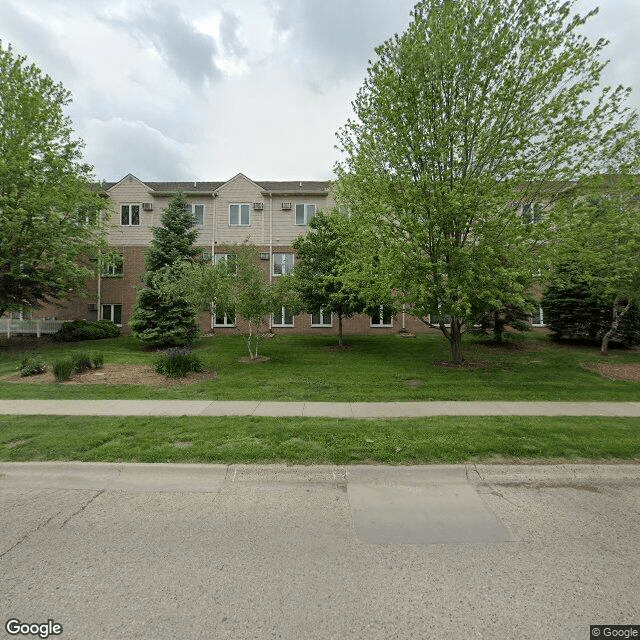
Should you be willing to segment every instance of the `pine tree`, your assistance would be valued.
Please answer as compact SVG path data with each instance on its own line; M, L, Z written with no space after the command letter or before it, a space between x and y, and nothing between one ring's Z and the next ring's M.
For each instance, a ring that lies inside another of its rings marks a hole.
M197 231L194 227L195 220L185 197L181 192L171 199L167 208L163 210L161 218L162 227L152 228L153 238L145 255L146 272L142 278L144 286L139 292L137 304L129 324L135 336L151 346L161 347L186 345L192 343L198 332L196 321L197 309L184 293L179 286L171 286L178 283L182 264L193 261L200 251L192 245L197 237Z

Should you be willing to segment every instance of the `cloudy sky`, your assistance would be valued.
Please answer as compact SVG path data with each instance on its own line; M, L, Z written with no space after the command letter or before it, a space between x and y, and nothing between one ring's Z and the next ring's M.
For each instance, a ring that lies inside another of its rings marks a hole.
M190 0L184 4L174 0L0 0L0 39L27 57L73 93L73 103L69 111L77 134L86 142L85 159L94 165L97 179L116 180L131 172L143 180L227 180L240 171L254 179L329 179L337 157L335 132L350 116L350 103L364 79L367 63L375 46L406 27L414 0ZM601 10L585 30L590 37L603 36L612 41L606 53L611 60L605 81L634 87L633 103L640 108L640 0L600 0ZM598 0L580 0L580 8L594 8Z

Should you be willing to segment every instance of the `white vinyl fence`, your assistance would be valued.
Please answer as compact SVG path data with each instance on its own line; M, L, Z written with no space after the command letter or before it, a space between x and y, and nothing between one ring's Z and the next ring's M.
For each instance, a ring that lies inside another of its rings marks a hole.
M38 319L32 320L21 320L6 318L0 318L0 336L5 336L9 338L13 335L22 335L26 334L35 335L39 338L42 335L55 333L62 327L63 321Z

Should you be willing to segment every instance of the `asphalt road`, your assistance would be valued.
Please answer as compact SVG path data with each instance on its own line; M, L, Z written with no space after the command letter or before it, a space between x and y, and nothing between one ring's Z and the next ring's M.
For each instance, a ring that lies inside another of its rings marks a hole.
M62 624L62 639L165 639L183 638L386 639L394 638L589 639L589 624L640 624L640 465L389 467L323 467L164 465L38 464L0 463L0 637L39 637L8 634L5 621Z

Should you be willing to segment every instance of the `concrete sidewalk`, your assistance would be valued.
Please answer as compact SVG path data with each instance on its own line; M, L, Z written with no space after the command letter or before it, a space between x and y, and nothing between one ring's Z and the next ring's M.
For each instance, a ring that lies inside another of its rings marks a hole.
M236 401L140 400L0 400L0 415L58 415L81 416L255 416L278 417L379 418L415 418L437 416L586 416L640 417L640 402L524 402L472 401L397 402L368 403L364 402L292 402Z

